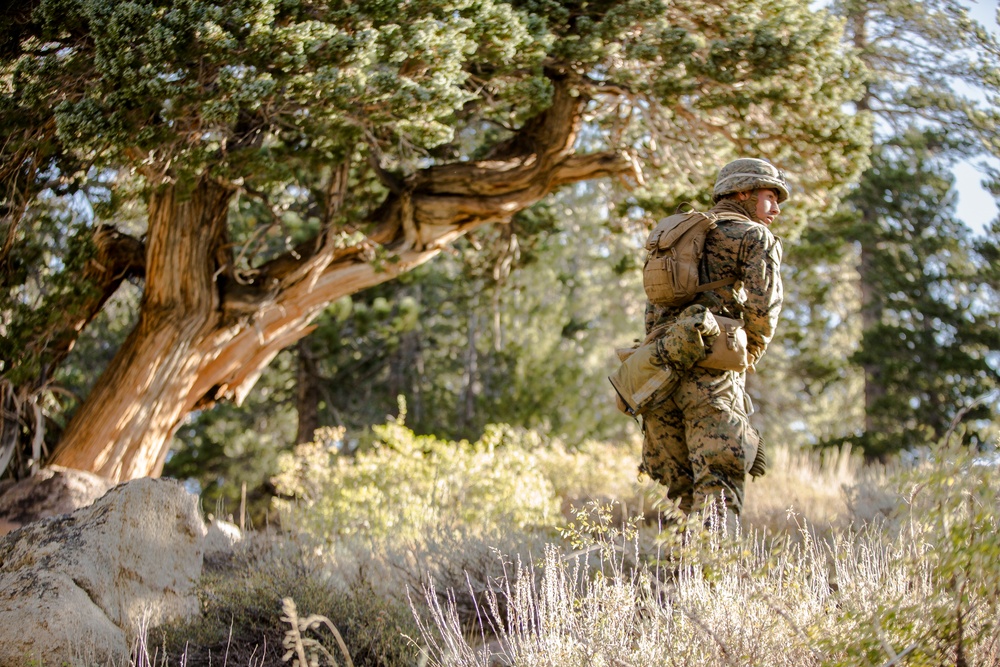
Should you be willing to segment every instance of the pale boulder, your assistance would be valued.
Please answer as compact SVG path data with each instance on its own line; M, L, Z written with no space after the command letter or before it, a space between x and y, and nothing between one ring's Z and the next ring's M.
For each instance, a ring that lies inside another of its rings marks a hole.
M211 563L219 564L228 561L234 554L238 544L243 540L243 534L239 527L228 521L214 519L209 522L204 543L204 559L206 564Z
M168 480L142 479L117 486L93 504L68 515L36 521L0 539L0 665L16 666L33 660L45 664L127 664L129 649L143 621L153 626L172 618L194 615L199 609L193 589L202 569L205 529L195 498L176 482Z

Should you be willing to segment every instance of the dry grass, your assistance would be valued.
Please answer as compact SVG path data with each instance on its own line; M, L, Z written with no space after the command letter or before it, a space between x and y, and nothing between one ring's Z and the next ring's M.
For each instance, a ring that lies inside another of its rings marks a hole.
M881 465L866 465L861 454L844 445L843 448L814 451L779 448L769 453L770 462L767 474L758 480L747 482L744 521L745 526L774 535L788 534L795 535L805 523L827 537L850 526L864 524L893 512L900 504L900 497L885 487L892 471Z
M423 606L413 605L420 624L430 664L451 666L666 665L991 665L1000 662L1000 631L997 621L1000 573L994 565L1000 554L998 489L989 469L975 466L962 451L950 450L930 464L907 470L867 469L848 455L774 456L773 492L782 501L756 507L753 520L773 531L776 517L786 515L794 531L736 533L702 529L701 519L674 526L650 539L638 521L619 529L601 510L581 515L589 522L582 531L568 531L576 540L590 538L590 549L549 546L538 563L517 562L479 608L481 635L470 639L456 608L430 588ZM805 517L822 517L828 523L815 525ZM595 529L592 517L605 517Z
M769 475L748 485L745 519L736 534L703 528L702 519L651 524L641 520L637 509L651 510L663 489L636 479L638 445L587 444L575 450L506 432L502 445L473 447L441 459L464 475L421 472L434 482L431 500L422 484L410 484L419 496L410 499L394 475L414 474L415 467L382 468L378 484L392 484L393 502L424 502L452 498L477 484L476 474L490 474L488 489L503 488L502 474L543 478L565 518L547 526L510 520L525 513L431 505L421 515L435 517L435 523L367 534L356 520L343 534L309 532L316 526L345 525L329 513L320 484L311 488L309 502L292 510L304 514L298 532L250 540L254 546L227 570L214 573L203 585L204 615L194 623L173 630L173 651L155 664L279 665L281 657L321 665L346 663L344 649L356 665L519 665L780 665L1000 664L997 599L1000 595L999 491L988 468L974 465L964 453L953 449L918 467L867 467L850 451L810 452L772 451ZM332 632L299 631L311 641L282 650L289 626L280 615L284 598L291 598L306 618L321 619L342 633L343 649ZM341 461L317 477L325 484L338 484L358 477ZM364 517L366 498L380 498L370 474L364 496L353 499L352 517ZM322 523L307 519L313 509L328 513ZM340 489L331 496L339 505L351 499ZM258 647L264 635L269 643L266 656ZM394 436L405 446L408 436L397 431ZM506 463L492 467L491 455Z

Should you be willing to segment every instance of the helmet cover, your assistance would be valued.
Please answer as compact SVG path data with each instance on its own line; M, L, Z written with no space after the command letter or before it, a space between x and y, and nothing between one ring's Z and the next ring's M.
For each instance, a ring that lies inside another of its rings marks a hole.
M764 160L755 158L739 158L727 164L719 171L713 192L713 200L717 202L727 195L740 192L751 191L762 188L771 189L777 191L777 200L779 204L788 199L789 195L789 190L783 173L770 163Z

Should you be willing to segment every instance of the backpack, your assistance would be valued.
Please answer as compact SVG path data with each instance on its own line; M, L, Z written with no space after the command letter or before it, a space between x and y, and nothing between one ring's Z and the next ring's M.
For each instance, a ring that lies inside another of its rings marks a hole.
M660 221L650 234L645 245L647 256L643 271L643 286L649 301L655 305L671 307L685 305L694 299L698 293L735 283L735 277L703 284L699 283L699 269L702 258L707 231L716 227L716 221L720 219L716 214L692 211L672 215Z

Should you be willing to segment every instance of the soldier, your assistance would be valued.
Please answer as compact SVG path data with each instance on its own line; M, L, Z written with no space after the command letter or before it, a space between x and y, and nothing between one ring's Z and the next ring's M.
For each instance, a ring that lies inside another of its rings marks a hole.
M679 501L679 508L686 513L700 510L707 502L722 497L728 510L737 516L742 512L745 474L763 474L763 452L760 437L748 419L753 410L745 389L745 373L710 369L696 366L683 373L679 385L670 397L643 417L644 441L640 471L668 487L668 498ZM783 174L767 161L743 157L723 166L718 175L713 194L718 225L707 232L699 279L702 284L729 279L736 281L699 294L693 303L702 305L717 315L744 320L750 369L759 361L773 335L782 303L782 285L779 272L782 253L781 242L768 230L789 194ZM670 308L647 303L645 324L647 333L672 322L692 303Z

